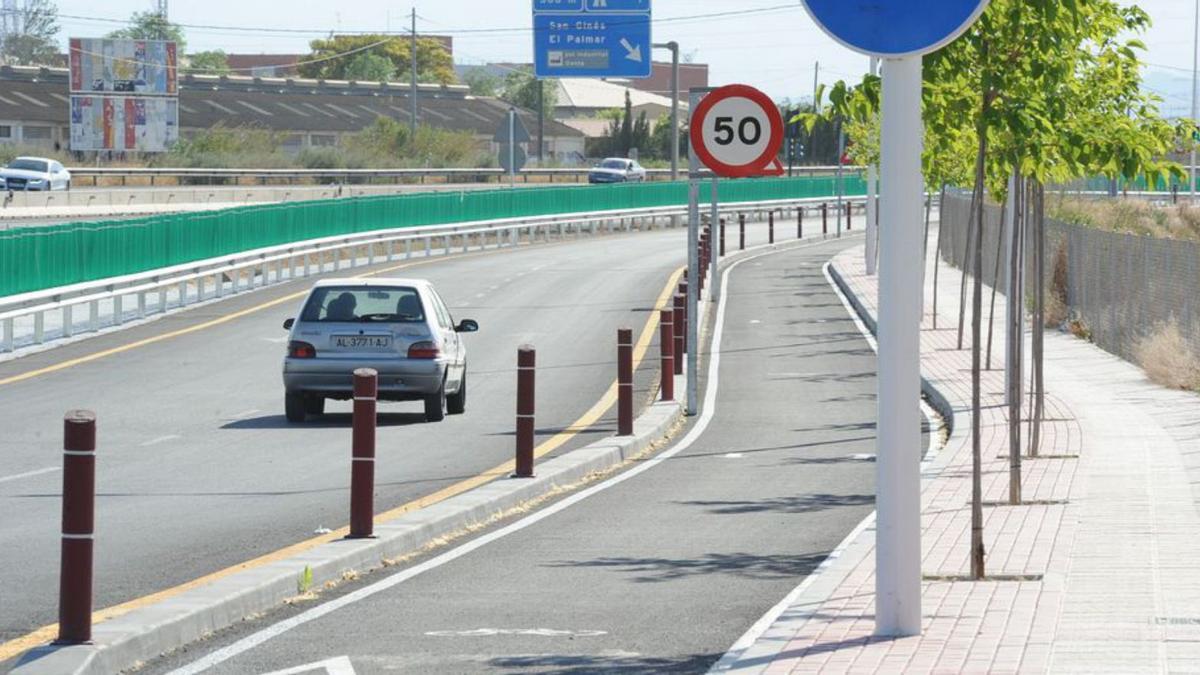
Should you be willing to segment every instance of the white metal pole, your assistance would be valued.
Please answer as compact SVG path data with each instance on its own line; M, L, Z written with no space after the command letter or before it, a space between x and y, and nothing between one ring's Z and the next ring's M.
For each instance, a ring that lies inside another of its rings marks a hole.
M1200 101L1198 101L1198 71L1200 71L1200 0L1196 0L1194 27L1193 61L1192 102L1192 119L1197 120L1200 116ZM1197 154L1194 144L1196 139L1193 139L1193 146L1190 159L1190 183L1189 187L1190 199L1194 204L1196 197L1196 187L1197 173L1196 169L1197 159Z
M866 274L871 277L876 274L878 232L877 225L877 190L878 186L877 173L877 167L874 163L867 167L867 176L866 237L865 254ZM879 59L875 57L870 57L870 73L875 76L878 72Z
M515 109L510 107L509 112L509 132L508 139L509 161L509 174L510 186L515 186L515 175L516 171L515 162Z
M842 128L842 123L839 117L836 123L836 131L838 138L837 166L836 171L836 192L837 202L836 206L837 216L837 236L841 238L843 231L842 217L844 209L843 198L843 179L844 173L843 162L843 158L845 151L845 137ZM847 222L845 227L849 228L849 222Z
M920 56L885 59L882 86L881 207L887 215L887 226L880 229L878 372L876 595L876 634L883 636L920 635L921 628L920 463L921 459L919 346L922 276L919 262L922 258L922 155L923 129L921 114L922 61Z

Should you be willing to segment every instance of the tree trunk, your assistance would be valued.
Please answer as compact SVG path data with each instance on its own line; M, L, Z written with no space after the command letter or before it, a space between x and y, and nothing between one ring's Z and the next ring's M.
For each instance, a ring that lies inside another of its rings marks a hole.
M983 261L982 252L982 223L985 183L985 161L988 144L986 130L980 132L972 208L973 224L975 231L973 254L970 267L973 278L972 325L972 525L971 540L971 577L977 581L985 578L985 553L983 540L982 487L981 386L982 280ZM985 118L987 103L985 98L985 114L980 117ZM964 275L968 267L964 263Z
M971 254L973 250L972 246L974 242L974 229L971 225L971 220L974 216L976 205L975 200L983 198L979 195L973 195L971 213L968 218L968 224L962 268L962 274L960 294L960 307L957 342L957 349L963 350L963 343L966 314L968 270L971 266ZM986 140L980 144L986 146Z
M946 183L943 182L940 189L939 210L939 221L938 244L936 248L938 258L935 262L934 270L932 318L933 324L933 329L937 331L938 305L938 284L940 261L940 253L942 238L942 231L944 223L943 219L946 187Z
M1045 319L1044 315L1045 293L1045 207L1044 203L1045 187L1040 183L1033 183L1032 190L1034 215L1036 222L1036 237L1034 250L1035 296L1035 304L1032 331L1033 387L1034 406L1031 423L1029 455L1036 458L1040 453L1041 427L1044 411L1045 396L1044 373L1044 351Z
M1021 290L1023 235L1026 219L1024 181L1016 177L1012 182L1014 192L1012 221L1013 225L1009 233L1008 264L1009 283L1006 301L1006 388L1006 398L1008 406L1009 430L1010 487L1009 503L1016 506L1022 502L1022 457L1023 449L1021 441L1022 382L1023 320Z
M992 282L992 287L988 325L988 329L985 370L991 371L992 367L993 339L994 335L994 317L1000 269L1001 253L1003 246L1005 231L1004 225L1008 206L1005 202L1001 207L998 225L998 237Z

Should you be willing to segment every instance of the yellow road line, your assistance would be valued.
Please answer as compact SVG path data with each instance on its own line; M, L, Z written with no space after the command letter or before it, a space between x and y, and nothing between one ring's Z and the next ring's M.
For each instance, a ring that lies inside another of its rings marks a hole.
M350 528L342 527L335 531L297 543L248 561L234 565L183 584L93 612L93 624L98 624L242 571L256 568L285 559L346 536ZM375 516L375 523L382 524L414 511L425 508L485 484L498 477L511 474L515 469L514 462L510 461L465 480ZM554 451L597 422L616 403L618 386L615 379L600 400L566 429L538 445L534 452L535 457L542 457ZM218 320L79 359L29 374L25 379L132 349L139 346L213 326L296 298L309 292L305 291L233 314ZM639 366L650 346L658 327L658 310L665 309L683 272L682 267L674 272L655 303L655 309L647 320L634 349L634 369ZM57 638L58 624L51 624L0 645L0 663ZM424 260L374 272L372 276L432 261ZM0 379L0 385L8 383Z

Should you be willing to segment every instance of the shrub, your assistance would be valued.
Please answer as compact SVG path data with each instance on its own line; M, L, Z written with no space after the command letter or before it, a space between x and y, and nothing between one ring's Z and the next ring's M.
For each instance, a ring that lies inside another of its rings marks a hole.
M1185 337L1176 320L1172 320L1155 325L1148 334L1139 341L1135 349L1135 355L1139 363L1153 382L1174 389L1197 389L1200 385L1200 360Z
M1045 325L1049 327L1060 327L1069 317L1068 268L1069 263L1066 242L1061 242L1056 250L1054 257L1049 292L1045 300L1044 315Z

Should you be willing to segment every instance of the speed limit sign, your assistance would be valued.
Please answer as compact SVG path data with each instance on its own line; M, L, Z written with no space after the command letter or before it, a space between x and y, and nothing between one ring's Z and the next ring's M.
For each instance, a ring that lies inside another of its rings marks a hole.
M783 174L783 169L778 158L784 135L784 124L778 108L766 94L748 85L728 85L709 93L696 108L692 117L690 136L692 148L703 164L718 175L728 177L745 177Z

